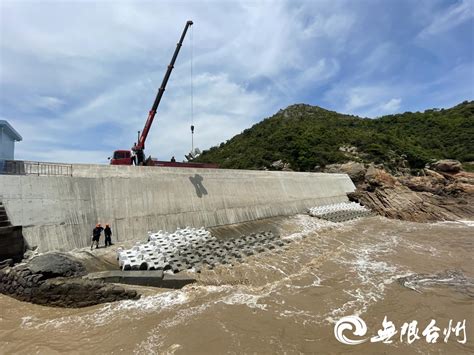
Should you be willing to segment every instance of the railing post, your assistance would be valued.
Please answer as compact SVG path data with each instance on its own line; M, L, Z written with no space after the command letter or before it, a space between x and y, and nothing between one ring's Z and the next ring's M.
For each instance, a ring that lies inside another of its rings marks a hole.
M0 167L0 174L18 175L57 176L73 176L73 164L47 163L27 161L18 161L12 160L10 161L3 161Z

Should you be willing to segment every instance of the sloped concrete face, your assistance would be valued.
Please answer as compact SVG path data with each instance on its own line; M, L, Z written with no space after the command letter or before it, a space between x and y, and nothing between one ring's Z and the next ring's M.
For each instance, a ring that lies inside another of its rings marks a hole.
M173 231L183 226L208 227L237 223L271 217L302 213L311 207L348 201L346 194L355 190L353 183L346 174L333 174L205 169L92 165L73 165L73 176L16 176L0 175L0 194L13 224L23 226L23 233L30 246L38 246L40 251L55 250L69 250L90 245L91 232L96 223L111 223L113 242L141 239L149 230Z

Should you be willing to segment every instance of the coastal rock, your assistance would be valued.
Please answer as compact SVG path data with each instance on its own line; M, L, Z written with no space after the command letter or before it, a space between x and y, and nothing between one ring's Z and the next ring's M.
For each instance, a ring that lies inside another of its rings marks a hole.
M47 253L33 258L24 263L6 267L0 270L0 293L7 295L22 301L26 301L38 304L61 307L84 307L102 303L128 299L135 299L140 298L136 291L109 284L80 278L86 273L84 265L78 260L69 255L61 253Z
M462 164L459 161L455 160L446 159L442 160L439 160L432 164L431 166L434 170L442 172L455 173L459 172L462 168Z
M436 181L444 183L445 179L445 177L437 172L429 169L425 169L422 171L426 174L425 175L430 177L436 180Z
M472 184L474 173L461 173L447 176L430 171L424 176L404 176L397 178L385 171L371 166L369 167L365 176L365 180L358 184L355 192L349 195L350 199L360 203L381 215L391 218L419 222L424 222L444 220L472 219L474 215L474 184Z
M423 191L429 192L435 194L441 195L445 186L445 179L440 179L429 176L410 176L406 177L399 178L403 185L408 187L410 190L422 192Z
M366 170L365 166L361 163L355 162L347 162L349 163L342 164L341 167L341 171L347 173L352 180L355 181L359 181L363 179L365 175L366 171Z
M323 171L327 173L341 173L341 165L343 164L329 164L325 166Z
M357 154L358 150L358 148L356 146L344 145L338 148L339 151L346 153Z
M29 259L31 259L36 256L38 255L37 247L34 247L34 248L26 250L24 254L23 255L23 261L25 261L25 262Z
M45 279L57 277L76 277L85 275L86 270L82 263L63 253L52 252L40 255L33 258L28 262L26 268L30 270L34 274L42 274Z
M278 161L274 161L271 165L272 168L279 170L283 169L284 164L282 160L276 160Z
M348 174L351 179L356 182L363 180L366 174L366 170L365 166L361 163L351 161L343 164L331 164L326 166L324 171L330 173L343 173Z
M276 160L278 161L274 161L271 165L271 169L272 168L276 170L288 171L292 171L291 167L289 163L286 163L281 160Z
M0 262L0 269L7 268L5 267L13 266L14 264L14 263L13 259L7 259Z
M283 171L294 171L291 169L291 165L288 163L284 163L282 170Z
M370 165L367 170L364 177L365 182L373 187L380 186L386 186L393 187L400 184L395 177L391 175L383 169L376 168L374 165Z
M34 303L52 306L74 308L91 306L101 303L112 302L127 299L138 299L139 296L135 290L128 290L120 286L94 281L82 279L70 279L66 280L56 279L52 279L46 281L42 286L33 290Z

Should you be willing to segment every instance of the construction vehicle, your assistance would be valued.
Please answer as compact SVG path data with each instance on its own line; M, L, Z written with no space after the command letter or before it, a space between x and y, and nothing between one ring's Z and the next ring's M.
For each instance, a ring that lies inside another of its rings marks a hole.
M110 165L137 165L156 166L179 167L204 168L218 168L216 164L197 163L191 162L161 161L154 159L150 157L146 159L144 154L145 144L147 137L163 95L181 47L189 27L193 25L193 21L187 21L173 55L155 99L143 129L139 135L137 143L135 143L131 150L118 150L114 151L113 155L110 159ZM192 136L194 133L194 124L191 127ZM193 152L186 158L194 157Z

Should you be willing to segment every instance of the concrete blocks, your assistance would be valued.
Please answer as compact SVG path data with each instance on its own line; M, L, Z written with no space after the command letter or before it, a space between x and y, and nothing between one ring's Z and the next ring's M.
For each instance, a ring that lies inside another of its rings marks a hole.
M219 240L211 236L210 233L201 228L197 229L188 227L183 229L179 229L172 233L160 231L156 233L148 233L148 242L138 244L127 250L117 249L117 259L122 270L158 270L178 273L187 269L199 272L204 268L211 269L218 265L232 265L238 262L243 262L246 257L281 247L289 243L271 232L261 232L226 240Z
M344 202L335 204L320 206L310 208L308 212L311 216L320 218L328 220L334 222L343 222L357 218L365 217L372 215L372 212L363 206L357 203L353 202Z
M242 247L246 245L246 244L245 240L241 239L235 239L234 242L235 246L238 247Z
M235 246L235 244L234 243L230 241L227 241L221 244L222 248L227 249L225 250L230 250L234 248Z
M212 241L208 243L207 246L208 247L212 249L216 249L219 248L220 244L216 241Z
M244 254L238 249L232 249L229 254L230 255L233 257L237 258L241 259L240 258L244 257Z
M188 264L193 265L199 263L200 259L199 256L195 255L188 255L190 256L186 256L184 259Z
M144 261L140 263L139 270L148 270L148 263L145 261Z

